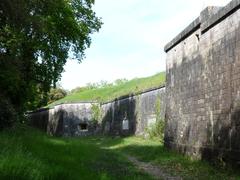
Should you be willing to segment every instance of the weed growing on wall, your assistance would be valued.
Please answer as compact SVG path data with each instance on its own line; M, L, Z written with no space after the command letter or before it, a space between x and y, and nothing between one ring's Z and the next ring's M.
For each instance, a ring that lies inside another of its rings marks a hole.
M156 112L156 122L148 127L146 130L147 134L148 134L149 138L156 138L161 139L159 140L163 142L164 136L165 122L163 118L161 116L161 102L160 97L159 95L156 101L155 114Z
M93 114L92 119L93 122L97 123L97 124L101 122L102 116L102 114L101 109L99 104L92 104L91 110Z

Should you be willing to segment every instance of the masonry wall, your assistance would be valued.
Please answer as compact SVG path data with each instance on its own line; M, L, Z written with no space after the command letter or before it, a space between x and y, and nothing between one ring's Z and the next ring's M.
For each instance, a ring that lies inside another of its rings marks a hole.
M47 132L47 133L51 135L62 136L81 136L92 135L98 133L99 128L97 122L94 118L94 113L92 110L92 105L99 106L99 105L93 102L81 102L83 103L64 104L58 105L53 108L36 111L29 114L30 124L35 127Z
M165 87L157 89L142 93L138 95L128 97L115 100L115 101L104 104L101 106L103 115L102 124L102 130L104 134L117 135L144 135L146 132L146 128L150 128L156 121L158 119L164 120L165 110ZM128 121L128 128L124 129L124 119Z
M167 73L166 96L166 117L165 146L199 158L214 159L215 158L233 162L240 162L240 64L240 19L239 0L234 0L225 7L221 8L217 7L207 7L194 22L168 44L166 45L165 50L167 53Z
M110 102L102 104L91 102L86 102L70 104L64 104L58 105L51 109L42 109L29 114L30 122L32 126L36 127L48 132L48 134L62 136L81 136L97 134L114 135L119 135L124 136L138 134L144 135L146 128L150 127L150 125L156 122L156 118L164 120L165 104L165 87L155 89L152 89L137 95L134 95L122 97ZM81 130L81 124L87 124L87 130ZM96 113L93 109L100 111L100 116L96 118Z

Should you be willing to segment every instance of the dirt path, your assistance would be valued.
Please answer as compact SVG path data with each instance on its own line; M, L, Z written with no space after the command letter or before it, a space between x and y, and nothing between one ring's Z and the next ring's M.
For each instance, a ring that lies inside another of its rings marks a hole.
M183 179L179 177L175 177L168 174L163 171L159 166L153 165L150 163L148 163L140 161L134 157L127 155L126 156L130 162L131 162L137 167L142 170L151 175L156 179L173 180L181 180Z

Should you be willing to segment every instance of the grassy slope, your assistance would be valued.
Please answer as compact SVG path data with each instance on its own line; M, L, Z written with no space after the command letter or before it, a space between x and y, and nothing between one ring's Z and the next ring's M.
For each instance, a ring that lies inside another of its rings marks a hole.
M90 89L83 91L71 94L62 99L58 100L49 106L53 106L54 104L58 104L66 102L75 102L87 100L96 100L101 102L105 102L116 98L121 96L140 92L150 88L158 87L164 84L165 82L165 73L163 72L150 77L142 78L137 78L129 81L123 84L119 85L101 88L95 89Z
M50 137L41 132L25 127L23 127L16 130L0 132L0 179L50 179L138 179L152 179L138 170L126 160L124 154L128 154L134 156L143 161L155 163L160 165L170 173L180 175L186 179L240 179L240 174L231 170L224 170L219 168L211 167L208 163L199 161L194 161L188 158L170 151L166 150L160 142L153 140L146 140L139 137L117 138L97 137L71 138L62 138Z

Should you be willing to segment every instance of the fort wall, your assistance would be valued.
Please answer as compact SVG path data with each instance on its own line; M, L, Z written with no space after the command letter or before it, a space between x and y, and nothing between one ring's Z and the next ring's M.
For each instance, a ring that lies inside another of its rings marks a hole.
M216 158L236 162L240 162L240 63L240 0L234 0L224 7L209 7L202 11L199 17L174 39L164 47L167 54L166 83L166 115L165 146L196 157L209 159Z

